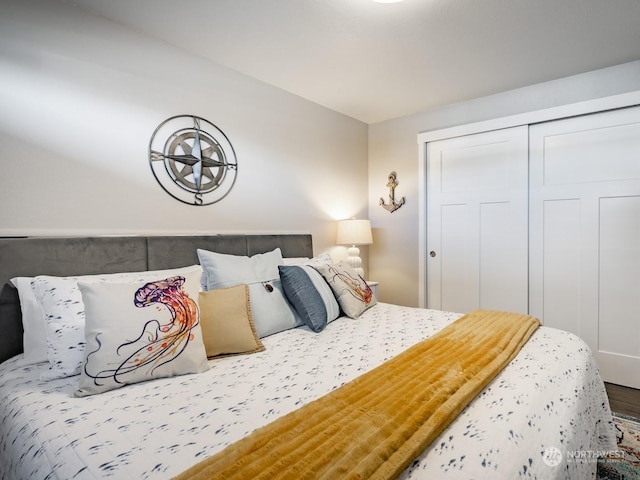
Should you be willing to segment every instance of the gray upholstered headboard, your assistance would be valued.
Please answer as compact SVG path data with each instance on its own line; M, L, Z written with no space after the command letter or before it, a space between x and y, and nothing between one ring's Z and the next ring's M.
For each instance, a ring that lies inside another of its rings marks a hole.
M280 247L284 257L313 257L312 235L302 234L283 235L231 235L185 236L73 237L68 238L54 237L0 238L0 362L22 352L22 326L20 306L17 291L10 283L11 278L21 276L51 275L60 276L166 269L198 264L196 249L204 249L221 253L250 256Z

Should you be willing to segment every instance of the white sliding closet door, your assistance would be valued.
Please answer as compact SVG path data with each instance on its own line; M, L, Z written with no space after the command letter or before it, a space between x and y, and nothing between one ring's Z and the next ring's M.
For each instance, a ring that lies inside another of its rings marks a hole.
M432 142L427 145L427 307L464 313L476 308L499 309L526 313L528 309L527 269L528 239L528 166L528 128L523 126Z
M567 330L581 336L593 350L604 381L640 388L640 108L636 107L534 125L530 127L530 229L530 300L531 314L542 319L545 325Z

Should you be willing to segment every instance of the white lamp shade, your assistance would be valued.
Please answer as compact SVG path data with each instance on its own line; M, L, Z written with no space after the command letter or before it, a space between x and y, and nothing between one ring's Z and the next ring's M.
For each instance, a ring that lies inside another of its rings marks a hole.
M371 225L369 220L359 219L351 219L347 220L338 221L337 236L337 244L342 245L368 245L373 243L372 238Z

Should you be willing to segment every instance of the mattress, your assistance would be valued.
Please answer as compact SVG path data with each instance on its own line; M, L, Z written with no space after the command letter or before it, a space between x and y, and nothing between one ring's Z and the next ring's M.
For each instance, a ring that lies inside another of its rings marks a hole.
M211 368L203 373L150 381L92 396L75 398L79 377L40 381L47 364L20 367L20 354L0 365L0 473L2 479L91 479L96 478L169 479L262 426L363 374L454 321L459 314L379 303L355 319L341 317L317 334L303 326L263 338L265 352L209 360ZM452 424L404 472L400 478L427 478L450 479L473 478L513 479L518 478L595 478L596 456L616 448L606 392L588 346L571 333L541 326L511 363L469 404Z

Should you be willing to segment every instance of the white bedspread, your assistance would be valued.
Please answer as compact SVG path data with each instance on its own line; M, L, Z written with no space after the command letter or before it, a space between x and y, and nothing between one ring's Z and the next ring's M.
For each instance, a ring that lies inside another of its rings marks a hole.
M91 397L73 398L79 377L43 382L38 379L46 366L17 367L18 356L0 365L0 471L2 479L168 479L261 426L362 374L453 321L458 314L378 304L356 320L339 318L318 335L302 327L265 338L266 352L213 360L209 372L138 384ZM587 346L579 338L562 331L541 327L507 368L464 410L455 422L405 472L402 478L583 479L595 476L595 452L615 449L606 392Z

